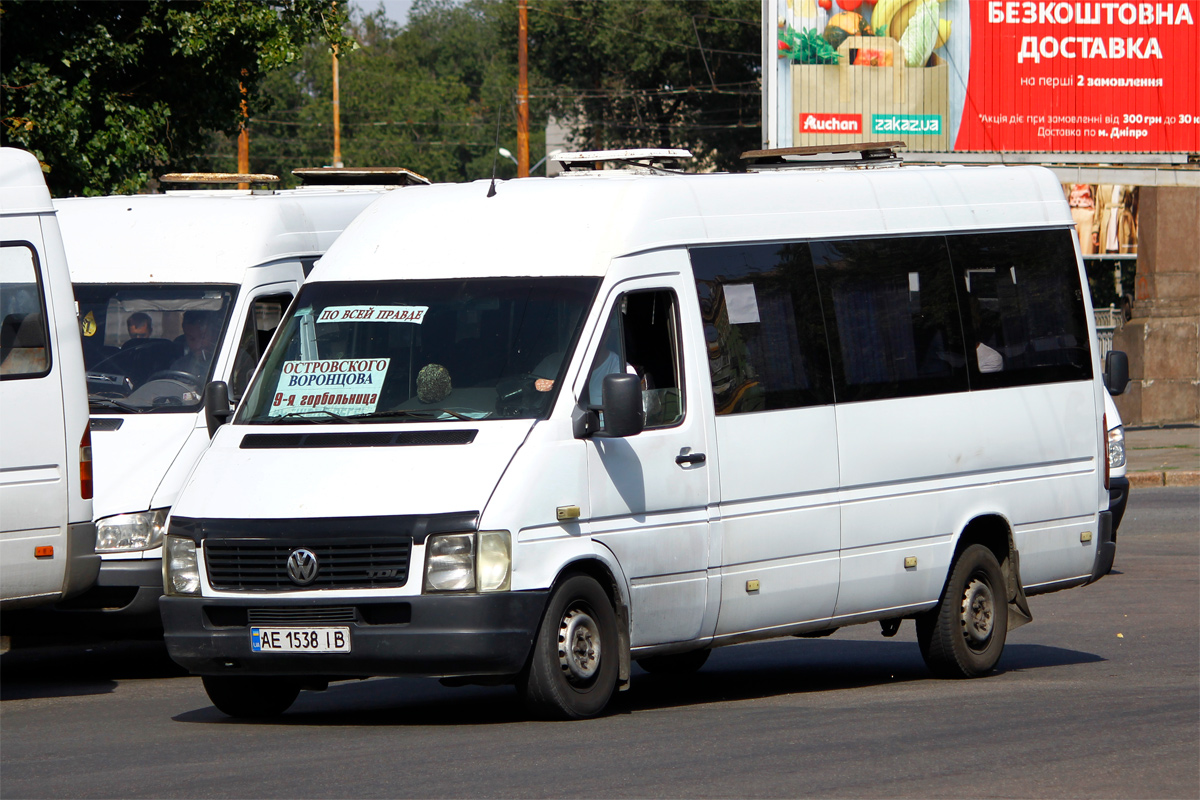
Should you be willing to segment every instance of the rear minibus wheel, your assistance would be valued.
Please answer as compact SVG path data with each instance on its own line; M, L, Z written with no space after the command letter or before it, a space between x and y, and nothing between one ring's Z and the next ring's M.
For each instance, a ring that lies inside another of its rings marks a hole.
M598 715L607 704L616 686L619 659L616 616L608 596L593 578L583 575L573 575L565 580L552 595L535 641L529 665L519 684L526 704L530 711L539 716L562 719L579 719Z
M300 688L297 682L286 678L255 676L203 676L202 681L209 698L218 709L231 717L248 718L266 718L280 715L292 705L298 696Z
M1008 608L1004 577L995 555L986 546L975 544L965 549L955 562L939 605L916 618L918 641L923 658L931 671L941 677L977 677L991 672L1000 659L1006 639Z
M681 653L653 656L637 659L637 663L642 669L651 674L674 675L684 675L694 673L703 667L711 653L711 649L702 649Z

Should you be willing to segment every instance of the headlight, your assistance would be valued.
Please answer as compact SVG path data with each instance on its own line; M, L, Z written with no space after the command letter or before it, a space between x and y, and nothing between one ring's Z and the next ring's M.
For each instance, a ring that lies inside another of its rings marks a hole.
M1121 467L1125 465L1126 461L1123 426L1118 426L1107 433L1108 444L1108 452L1109 466L1113 469Z
M424 590L428 592L471 591L488 592L509 590L511 581L511 534L507 531L488 531L479 533L445 534L430 536L426 543L426 558Z
M165 530L165 526L169 509L158 509L151 511L117 515L98 520L96 524L96 551L104 553L145 550L160 546Z
M164 592L168 595L194 595L200 592L200 580L195 541L177 536L166 536L164 540L163 568Z
M478 588L480 592L499 591L506 591L510 588L511 570L511 537L508 531L479 532L479 540L477 564Z
M427 539L426 546L427 553L424 586L426 591L472 591L475 587L475 533L465 533L463 534L447 534L431 536Z

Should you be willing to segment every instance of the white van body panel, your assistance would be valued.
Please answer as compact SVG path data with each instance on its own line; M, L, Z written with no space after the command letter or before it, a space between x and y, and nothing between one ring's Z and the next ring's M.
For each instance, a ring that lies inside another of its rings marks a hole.
M447 422L436 430L479 430L471 445L356 447L352 466L330 456L337 448L242 449L241 444L246 427L222 426L188 481L188 486L205 486L204 493L185 490L172 512L186 517L267 518L370 516L394 514L398 505L415 514L480 511L531 427L527 420L515 420L480 427L467 422ZM383 429L374 425L357 425L353 431L366 434ZM247 470L253 470L253 492L246 492Z
M156 497L166 475L196 428L196 417L191 414L132 414L124 417L121 427L117 431L92 430L93 451L105 454L105 463L110 467L97 477L96 486L97 507L96 515L101 518L114 514L153 508Z
M83 364L69 275L54 209L38 162L31 154L6 147L0 150L0 238L16 249L28 248L44 300L49 366L45 375L25 377L12 374L0 383L0 536L0 599L6 609L54 601L85 589L95 578L94 541L85 541L91 524L92 502L81 491L80 449L87 426L87 402ZM53 547L53 557L35 557L35 547ZM72 560L83 568L72 575Z
M391 194L360 216L330 250L329 268L316 271L309 280L389 280L408 278L607 274L613 259L649 250L709 243L787 240L810 237L864 236L932 231L968 231L1067 224L1060 188L1053 175L1037 168L989 167L907 167L866 173L761 173L748 175L654 176L654 180L631 176L533 178L497 184L497 198L487 198L487 181L456 185L415 187ZM496 246L527 226L530 218L539 219L539 236L524 238L519 248Z

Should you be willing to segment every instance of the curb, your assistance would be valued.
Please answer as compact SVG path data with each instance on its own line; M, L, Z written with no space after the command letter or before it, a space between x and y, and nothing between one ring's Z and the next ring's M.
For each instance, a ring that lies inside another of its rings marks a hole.
M1169 471L1137 471L1127 473L1131 488L1141 488L1171 486L1200 486L1200 471L1192 470L1171 470Z

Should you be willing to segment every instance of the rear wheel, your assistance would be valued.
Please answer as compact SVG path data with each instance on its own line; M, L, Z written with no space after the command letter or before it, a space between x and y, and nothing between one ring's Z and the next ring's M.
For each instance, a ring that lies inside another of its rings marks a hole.
M562 719L576 719L594 716L605 708L616 686L619 659L616 616L608 597L596 581L585 575L573 575L565 580L553 594L544 615L527 670L519 684L527 707L537 715Z
M218 709L231 717L250 718L266 718L280 715L294 703L300 691L299 684L286 678L254 676L203 676L202 681L209 698Z
M708 659L711 652L709 648L682 653L654 656L637 659L637 664L645 671L652 674L675 675L682 675L694 673L702 668Z
M918 641L923 658L932 672L940 677L976 677L989 673L999 661L1006 639L1008 606L1005 580L999 564L991 550L983 545L975 544L965 549L956 560L939 605L917 618Z

